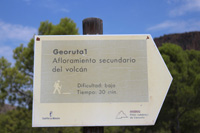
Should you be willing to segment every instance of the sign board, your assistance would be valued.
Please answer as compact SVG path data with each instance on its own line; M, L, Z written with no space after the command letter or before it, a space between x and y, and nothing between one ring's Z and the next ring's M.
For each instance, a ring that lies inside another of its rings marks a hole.
M98 126L143 125L154 125L172 80L172 78L159 52L150 35L81 35L79 36L35 36L34 78L33 109L33 127L69 126Z

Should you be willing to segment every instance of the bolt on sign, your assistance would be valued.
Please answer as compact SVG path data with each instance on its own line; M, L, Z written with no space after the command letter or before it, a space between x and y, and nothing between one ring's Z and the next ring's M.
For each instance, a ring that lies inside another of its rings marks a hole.
M152 35L98 35L54 36L42 36L39 35L35 37L34 78L33 109L33 127L78 126L106 126L139 125L154 125L170 85L172 81L172 77L157 48L151 36Z

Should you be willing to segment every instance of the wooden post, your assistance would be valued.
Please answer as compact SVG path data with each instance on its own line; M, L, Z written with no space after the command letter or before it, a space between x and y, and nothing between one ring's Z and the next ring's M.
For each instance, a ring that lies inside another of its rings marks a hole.
M83 27L83 35L90 34L103 34L103 21L99 18L87 18L82 21Z
M87 18L82 21L83 31L83 35L92 34L103 34L103 21L99 18ZM83 127L83 133L104 133L104 127Z

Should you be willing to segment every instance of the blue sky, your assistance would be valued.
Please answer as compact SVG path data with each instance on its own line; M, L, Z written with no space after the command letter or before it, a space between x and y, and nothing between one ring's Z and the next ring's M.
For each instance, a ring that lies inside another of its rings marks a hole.
M154 37L164 36L164 34L177 33L187 32L192 31L200 31L200 0L1 0L0 3L0 57L3 56L9 60L9 61L13 62L12 57L14 47L15 48L22 44L26 46L29 41L37 31L40 25L40 22L48 20L54 24L58 24L61 18L67 17L72 19L77 25L79 29L79 33L82 34L82 19L89 17L97 17L103 19L103 30L104 34L150 34Z

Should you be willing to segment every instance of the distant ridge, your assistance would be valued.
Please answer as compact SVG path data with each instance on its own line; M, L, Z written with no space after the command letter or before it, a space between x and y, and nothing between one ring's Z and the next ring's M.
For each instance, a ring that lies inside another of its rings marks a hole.
M196 50L200 50L200 32L198 31L194 31L196 32L188 32L184 33L172 34L166 35L156 38L154 38L155 44L156 42L157 47L162 46L163 43L171 43L176 44L180 46L185 50L187 49L189 50L193 49Z
M5 113L8 111L10 111L16 109L16 107L11 105L5 104L4 106L0 108L0 114Z

